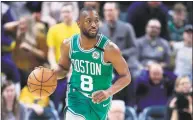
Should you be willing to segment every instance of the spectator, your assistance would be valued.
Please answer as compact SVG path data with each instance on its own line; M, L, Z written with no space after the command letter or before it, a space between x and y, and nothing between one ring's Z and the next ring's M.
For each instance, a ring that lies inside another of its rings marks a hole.
M192 92L192 84L191 80L187 77L182 77L178 79L177 78L175 85L175 92L173 96L169 101L168 108L166 113L166 117L165 120L191 120L193 119L192 110Z
M127 60L132 52L134 46L135 36L135 34L132 25L121 21L119 19L119 7L118 3L114 2L106 2L104 6L104 13L105 21L103 23L102 27L100 28L100 32L105 35L116 44L117 44L119 48L120 48L125 59Z
M168 66L170 62L170 53L171 55L170 47L167 41L159 36L160 32L161 25L159 21L155 19L151 19L147 24L146 29L146 33L143 37L139 38L136 42L137 51L135 58L137 60L133 60L133 64L135 64L136 69L135 76L138 76L140 73L141 69L143 69L147 67L150 64L154 62L159 64L164 68Z
M182 41L183 37L181 36L183 36L184 28L186 18L187 10L186 12L186 8L182 3L178 3L174 5L173 13L172 15L172 19L168 21L168 27L170 38L170 40L178 42L178 41Z
M22 103L27 106L27 108L32 110L30 114L29 115L29 120L35 120L39 119L50 120L58 120L58 116L56 113L55 115L56 111L55 112L54 108L49 107L49 103L50 101L48 97L43 98L39 99L38 99L33 95L32 94L27 87L26 85L22 90L21 93L19 100Z
M129 58L130 59L129 55L130 56L133 54L135 46L134 44L135 38L135 34L132 25L119 20L119 7L118 3L114 2L106 2L104 6L104 16L105 20L102 24L102 25L99 29L100 32L106 36L117 45L120 49L124 58L125 58L127 62ZM118 94L114 95L113 99L117 99L124 100L126 105L132 104L131 103L132 95L128 93L128 91L132 91L132 88L126 87L127 88L124 88L122 92L121 90ZM115 70L115 77L118 77L118 75ZM127 94L128 96L124 95ZM130 64L129 62L128 64Z
M174 69L176 75L180 77L185 76L192 76L192 68L193 64L192 57L192 47L193 35L192 37L193 33L193 26L191 25L186 25L184 30L183 37L184 40L181 42L176 42L178 43L172 42L171 44L175 53L176 53L175 67L175 71Z
M156 105L164 105L166 104L169 97L171 96L174 84L176 77L173 73L165 71L162 68L159 64L151 64L148 70L143 70L140 76L134 81L135 89L136 103L137 107L137 111L138 113L142 111L144 108Z
M125 120L125 111L126 109L124 101L118 100L113 100L111 106L111 107L108 114L108 120Z
M35 67L43 64L41 60L45 60L46 58L46 53L38 48L37 39L37 28L31 26L35 26L35 22L34 22L33 18L29 17L23 17L18 21L10 22L5 24L4 26L5 30L12 32L15 35L13 36L16 41L16 45L13 51L13 58L16 64L19 69L20 74L21 78L21 87L22 87L27 84L25 83L28 81L26 81L29 74L34 68ZM42 40L41 42L43 42Z
M145 34L145 28L146 24L150 19L154 19L155 18L159 20L163 26L162 25L161 33L161 37L165 38L165 39L169 40L168 32L167 27L167 12L168 12L167 8L163 3L159 1L160 2L155 2L148 1L150 2L134 2L129 6L128 11L128 22L132 24L133 26L137 37L140 37Z
M27 115L27 111L23 105L18 102L16 96L15 85L10 81L5 81L1 88L1 95L2 93L1 100L1 116L2 120L26 120L27 116L25 115Z
M64 4L72 4L72 8L73 8L71 12L73 21L77 20L79 12L78 3L76 2L43 2L42 4L41 19L41 20L49 25L49 27L50 27L62 21L63 21L64 18L61 17L64 17L60 14L62 14L61 9L62 11L63 6L67 6Z
M63 18L63 22L60 23L55 25L49 29L47 36L47 43L49 48L48 59L51 66L51 68L53 68L57 66L57 61L59 60L60 50L60 46L64 39L70 38L73 35L80 32L77 24L73 21L72 16L73 18L73 5L71 4L67 4L63 6L61 12L63 13L61 13L64 19Z
M51 68L59 67L57 63L60 57L60 46L63 41L68 38L69 38L75 34L79 33L80 31L78 26L76 22L73 21L73 5L71 4L65 4L62 8L61 13L63 17L63 22L62 22L51 27L48 32L47 37L47 44L49 48L48 53L48 60ZM62 97L66 96L65 95L66 82L67 84L66 80L60 80L59 82L58 80L58 85L54 94L53 95L53 101L55 105L56 109L58 109L58 106L61 101Z
M16 66L11 57L11 53L15 46L15 41L13 41L10 37L9 35L8 37L8 33L6 33L3 26L6 22L10 22L13 21L13 18L11 14L11 9L7 4L3 3L1 3L2 5L2 18L1 35L1 59L2 69L1 69L3 73L5 73L9 78L9 79L13 80L14 83L19 83L20 85L19 81L20 83L20 77L19 72ZM17 92L18 94L20 90L18 88Z

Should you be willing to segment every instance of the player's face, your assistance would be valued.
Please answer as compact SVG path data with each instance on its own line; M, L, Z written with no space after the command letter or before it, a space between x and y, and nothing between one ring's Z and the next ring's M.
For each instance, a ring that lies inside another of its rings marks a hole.
M7 102L15 100L14 99L16 94L15 90L15 86L13 84L11 85L6 87L3 92L3 96Z
M91 38L95 38L97 36L99 29L99 17L98 13L94 10L92 11L88 11L86 12L85 10L84 16L83 14L80 18L80 21L78 23L79 26L81 31L86 37Z

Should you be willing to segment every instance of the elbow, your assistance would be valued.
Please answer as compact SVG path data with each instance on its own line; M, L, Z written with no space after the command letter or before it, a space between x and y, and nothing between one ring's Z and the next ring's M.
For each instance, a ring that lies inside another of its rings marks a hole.
M125 82L126 86L130 84L131 82L131 75L129 74L127 74L126 79L126 84Z

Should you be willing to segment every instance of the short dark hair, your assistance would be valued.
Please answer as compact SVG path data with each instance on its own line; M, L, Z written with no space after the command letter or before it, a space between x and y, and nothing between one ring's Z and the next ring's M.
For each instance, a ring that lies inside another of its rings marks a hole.
M80 10L78 19L80 19L80 15L81 16L83 12L88 11L95 11L97 10L92 7L84 7Z
M178 13L182 12L186 12L186 7L181 3L176 3L173 8L174 12Z

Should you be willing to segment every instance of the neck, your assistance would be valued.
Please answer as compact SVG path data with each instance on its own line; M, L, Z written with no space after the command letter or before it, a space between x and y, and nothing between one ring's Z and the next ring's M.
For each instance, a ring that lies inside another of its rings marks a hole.
M182 26L183 26L183 21L178 21L174 20L175 26L178 28Z
M116 21L118 20L108 20L107 22L109 25L114 26Z
M8 102L6 103L7 105L7 109L8 111L12 111L13 109L13 102Z
M192 43L184 42L184 45L188 47L192 47Z
M71 26L72 25L72 21L64 21L64 24L68 25L66 26Z
M84 35L81 33L80 38L80 44L82 48L87 49L93 48L96 43L97 43L97 39L95 38L89 38Z
M148 39L152 41L156 39L158 37L154 37L147 35Z

